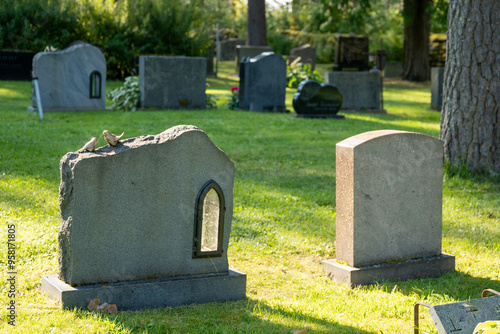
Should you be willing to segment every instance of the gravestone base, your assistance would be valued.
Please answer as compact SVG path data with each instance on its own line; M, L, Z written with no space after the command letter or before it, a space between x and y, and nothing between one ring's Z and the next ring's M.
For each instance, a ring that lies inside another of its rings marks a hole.
M103 303L116 304L119 311L126 310L135 310L153 308L171 307L196 303L207 303L239 300L246 298L246 274L230 268L227 274L219 274L144 280L121 282L114 283L85 285L73 287L58 278L58 275L42 276L41 288L50 298L61 302L63 309L85 308L91 300L97 298Z
M75 108L77 109L71 108L46 108L42 106L43 112L69 112L67 111L77 112L82 111L80 112L91 111L101 111L103 110L112 111L112 108L107 107L101 108ZM27 112L30 113L38 113L38 108L30 106L27 107Z
M345 117L344 115L332 114L296 114L295 117L304 118L326 118L341 119L345 119Z
M443 253L441 255L409 260L402 262L390 263L360 267L353 267L341 264L334 259L328 260L324 260L322 264L324 270L331 279L341 284L348 284L352 287L360 285L369 285L380 280L406 280L416 278L424 278L437 277L446 273L455 271L455 256Z

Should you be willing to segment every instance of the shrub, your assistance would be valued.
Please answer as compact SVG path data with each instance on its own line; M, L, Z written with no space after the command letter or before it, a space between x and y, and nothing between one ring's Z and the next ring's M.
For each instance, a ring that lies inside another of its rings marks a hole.
M115 89L108 93L107 97L113 102L112 109L114 110L135 111L139 106L140 99L139 80L139 76L131 76L126 78L123 86Z
M305 80L315 80L319 82L322 82L320 73L315 70L313 71L310 64L304 64L300 62L301 58L299 57L293 61L287 68L287 83L288 87L293 88L297 88L300 83Z

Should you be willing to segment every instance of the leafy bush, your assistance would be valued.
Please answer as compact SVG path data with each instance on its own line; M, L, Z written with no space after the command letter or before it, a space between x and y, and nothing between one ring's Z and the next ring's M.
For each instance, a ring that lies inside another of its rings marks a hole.
M206 108L209 109L213 109L218 107L217 103L218 101L218 99L216 95L206 93ZM207 81L206 86L206 88L210 87L210 85Z
M301 58L299 57L293 61L287 68L287 83L288 87L293 88L297 88L300 83L305 80L315 80L319 82L322 82L320 73L316 70L313 71L310 64L304 64L300 62Z
M108 93L108 98L113 102L112 109L114 110L135 111L139 106L140 99L139 80L139 76L131 76L126 78L123 86L115 89Z

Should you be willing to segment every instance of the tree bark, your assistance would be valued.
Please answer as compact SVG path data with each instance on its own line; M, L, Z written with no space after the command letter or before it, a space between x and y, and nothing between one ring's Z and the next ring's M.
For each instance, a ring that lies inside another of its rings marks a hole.
M443 95L443 103L441 123L441 137L444 141L445 155L454 167L467 166L468 170L474 172L500 172L500 70L500 22L499 18L500 8L500 0L452 0L449 4L448 20L447 59L445 67Z
M432 0L404 0L403 8L404 30L404 45L403 68L403 79L411 81L426 81L429 77L429 45L430 23L430 16L428 12L428 8Z
M265 11L265 0L248 0L247 19L247 40L246 44L254 46L267 46L266 18Z

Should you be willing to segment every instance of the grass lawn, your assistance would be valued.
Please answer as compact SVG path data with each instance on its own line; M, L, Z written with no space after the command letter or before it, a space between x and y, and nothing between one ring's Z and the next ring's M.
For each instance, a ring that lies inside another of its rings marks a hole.
M0 333L289 333L293 330L306 329L308 333L411 333L413 326L413 305L417 302L439 304L479 297L484 288L500 289L500 183L496 180L445 175L443 197L443 251L456 256L456 271L435 279L383 282L370 286L351 289L335 284L321 272L321 260L335 258L335 143L361 132L383 129L415 131L439 137L440 113L430 110L430 85L386 80L384 96L387 115L355 113L347 113L344 120L294 118L293 114L257 113L224 109L193 111L167 111L45 113L44 121L38 121L38 114L27 114L26 107L31 104L31 82L0 81L0 228L2 274L0 284ZM63 310L40 291L40 276L58 272L57 237L60 222L58 205L59 161L65 153L79 149L93 136L99 136L105 128L114 133L126 132L124 138L158 133L178 124L192 124L203 130L235 163L234 218L228 253L230 265L247 274L247 299L235 302L217 303L104 315L82 310ZM9 302L7 282L7 251L8 227L13 223L16 228L16 317L16 327L9 326L6 309ZM215 94L222 100L239 81L232 73L234 62L222 62L218 78L208 78L210 94ZM435 328L425 310L421 317L422 328L428 330ZM292 110L291 100L295 90L289 89L287 93L287 107ZM122 84L108 81L107 91ZM320 65L322 72L329 67Z

